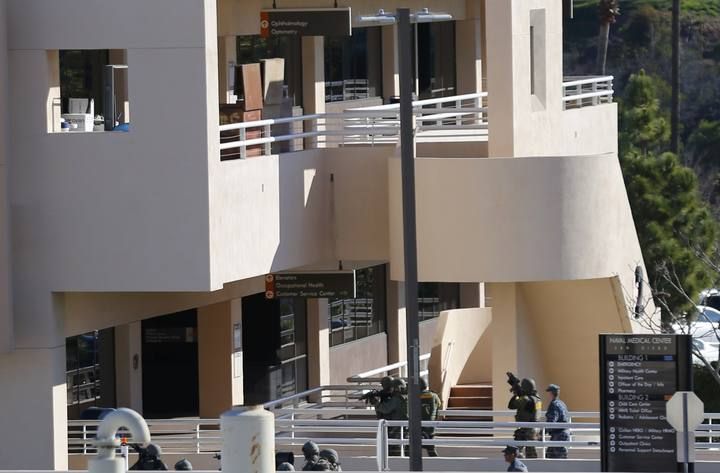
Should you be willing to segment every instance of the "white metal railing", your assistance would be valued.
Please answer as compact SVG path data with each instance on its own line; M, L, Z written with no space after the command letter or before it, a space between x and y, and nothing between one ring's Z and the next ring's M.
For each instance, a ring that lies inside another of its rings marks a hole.
M267 156L277 150L278 143L295 142L301 139L305 140L305 148L332 147L355 144L371 145L396 143L400 132L399 103L380 106L356 108L339 113L324 113L220 125L220 148L223 159L244 158L251 156ZM476 93L413 102L418 134L426 133L436 136L450 136L460 131L472 134L485 134L487 129L487 107L483 105L488 93Z
M613 76L584 76L580 77L565 77L563 84L563 110L599 105L612 102L614 93L613 86Z
M377 368L348 377L346 382L356 383L379 382L384 376L391 375L395 375L405 379L408 375L407 368L407 361L402 361ZM428 376L428 365L431 355L430 353L426 353L419 356L420 365L420 376Z

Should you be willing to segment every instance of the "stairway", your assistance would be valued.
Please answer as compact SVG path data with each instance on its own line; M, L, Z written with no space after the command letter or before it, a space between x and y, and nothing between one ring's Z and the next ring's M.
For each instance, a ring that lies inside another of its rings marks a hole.
M447 403L447 409L456 410L454 409L475 410L492 410L493 405L492 386L490 383L477 383L479 384L457 385L451 388L450 396Z

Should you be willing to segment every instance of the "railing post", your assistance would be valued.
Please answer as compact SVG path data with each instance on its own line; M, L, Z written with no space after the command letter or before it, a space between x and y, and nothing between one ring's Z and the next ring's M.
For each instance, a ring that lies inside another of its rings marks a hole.
M378 427L376 441L376 463L379 471L389 471L388 460L388 453L389 447L388 442L387 421L381 418L378 422Z
M196 450L196 454L200 454L201 453L200 436L200 425L198 422L195 427Z
M83 451L83 455L87 455L87 426L84 422L82 425L82 436L83 442L82 447Z
M272 143L268 142L264 144L264 155L269 157L272 153ZM272 136L271 131L271 126L269 125L265 125L264 128L264 133L263 133L266 138L268 138Z
M400 426L400 455L401 457L405 457L405 446L404 442L405 434L405 426Z
M576 94L578 95L582 94L582 84L578 84L576 87ZM576 106L577 108L581 108L582 106L582 99L576 99Z
M591 83L591 89L594 94L598 91L598 83L599 82L595 81ZM599 97L597 96L593 96L591 101L593 106L598 105L599 101Z
M444 103L440 102L435 105L436 110L439 109L441 109L443 104ZM436 121L436 126L441 127L442 125L442 121L443 120L439 119L437 120ZM435 112L438 113L439 115L439 112Z
M245 144L246 138L246 129L244 128L240 128L239 130L240 152L240 157L241 159L245 159L247 154L247 149Z
M544 426L541 430L541 438L543 443L545 442L545 438L546 430ZM542 449L542 458L545 459L546 457L546 447L543 446Z
M462 126L462 116L461 112L463 107L462 106L462 101L458 99L455 103L456 113L457 113L455 123L458 128Z

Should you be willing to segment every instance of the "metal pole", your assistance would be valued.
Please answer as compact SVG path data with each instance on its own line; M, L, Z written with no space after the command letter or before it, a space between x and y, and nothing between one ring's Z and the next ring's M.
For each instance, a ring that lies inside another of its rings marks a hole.
M672 66L671 89L672 93L671 98L671 151L678 156L680 150L679 129L679 82L680 26L680 0L673 0L672 9Z
M688 394L686 392L682 394L683 406L683 428L684 426L683 436L684 462L683 467L684 473L688 473L688 465L690 461L689 456L689 443L688 420L688 413L687 398Z
M413 89L410 54L412 50L412 36L409 8L397 9L400 95L400 129L402 185L403 226L405 283L407 353L408 367L408 403L409 471L422 471L422 445L421 410L419 380L419 338L416 221L415 190L415 167L414 118L412 100Z

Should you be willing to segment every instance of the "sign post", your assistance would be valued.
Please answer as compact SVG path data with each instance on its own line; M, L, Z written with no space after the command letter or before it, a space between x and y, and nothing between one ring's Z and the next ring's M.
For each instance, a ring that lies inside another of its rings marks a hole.
M645 334L620 334L616 335L600 335L601 413L601 470L605 472L670 472L683 471L677 460L676 435L666 416L666 402L678 391L690 391L692 387L691 366L691 337L687 335Z
M704 418L704 405L700 399L691 391L678 391L666 404L667 419L677 432L677 462L683 464L683 470L687 473L689 463L694 463L695 458L694 439L694 431L702 422Z

